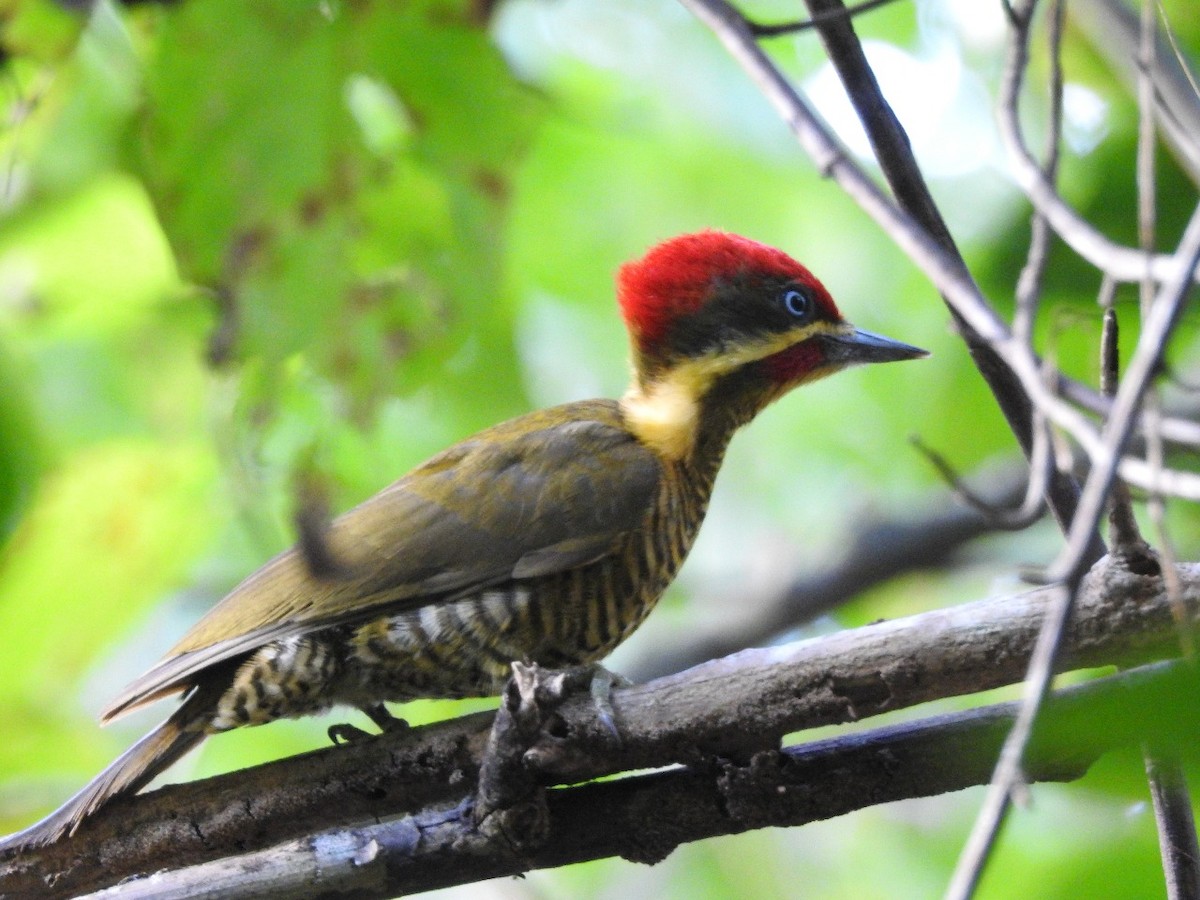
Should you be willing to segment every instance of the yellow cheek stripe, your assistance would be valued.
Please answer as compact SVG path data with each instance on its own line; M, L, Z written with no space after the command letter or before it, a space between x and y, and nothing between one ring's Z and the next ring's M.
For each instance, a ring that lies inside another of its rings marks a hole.
M694 446L699 425L700 401L718 378L741 367L771 356L815 335L844 333L850 326L820 322L744 345L711 352L706 355L676 363L644 387L636 380L619 402L631 430L640 440L667 458L677 460L684 458Z

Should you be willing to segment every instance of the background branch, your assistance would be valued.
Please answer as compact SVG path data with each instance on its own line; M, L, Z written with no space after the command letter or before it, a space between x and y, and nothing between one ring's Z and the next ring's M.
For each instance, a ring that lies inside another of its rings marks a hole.
M1149 70L1153 88L1152 106L1157 122L1178 162L1196 184L1200 186L1200 98L1195 89L1196 79L1186 67L1186 62L1161 35L1156 35L1153 69ZM1072 18L1088 36L1093 47L1109 64L1133 92L1139 79L1138 65L1140 34L1138 15L1129 5L1119 0L1091 0L1072 6Z
M659 641L633 661L624 673L638 682L659 677L747 648L769 644L789 630L809 622L874 587L907 574L946 565L972 541L1005 528L1006 523L958 503L949 492L939 491L913 505L920 511L912 517L884 519L866 518L853 524L847 532L848 547L837 560L817 572L796 576L784 589L767 598L749 598L730 609L715 626L701 631L698 626L684 639L675 634L670 641ZM1016 460L1005 466L985 467L970 478L996 492L989 500L1001 509L1021 502L1023 475Z

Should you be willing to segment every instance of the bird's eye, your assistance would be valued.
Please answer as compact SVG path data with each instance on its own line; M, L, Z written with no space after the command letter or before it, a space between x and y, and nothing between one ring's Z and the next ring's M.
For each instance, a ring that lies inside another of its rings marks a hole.
M782 294L782 302L788 313L797 318L803 319L810 316L812 309L812 301L806 292L795 288L787 288Z

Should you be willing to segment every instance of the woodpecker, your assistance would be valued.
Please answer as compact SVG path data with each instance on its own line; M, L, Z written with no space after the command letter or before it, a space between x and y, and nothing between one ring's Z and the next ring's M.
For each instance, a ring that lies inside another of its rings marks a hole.
M642 622L679 570L701 525L727 444L735 431L787 391L853 365L921 358L926 351L858 329L843 319L830 295L809 270L780 250L730 233L705 231L668 239L617 272L618 301L631 340L633 380L624 397L569 403L506 421L452 446L331 523L325 540L342 574L319 573L296 547L267 562L201 618L159 663L131 684L102 714L103 723L168 695L183 694L182 705L59 809L28 829L0 840L0 850L41 845L58 839L115 796L135 792L210 734L344 706L360 708L382 726L389 718L384 702L497 695L518 659L554 669L593 663L608 654Z

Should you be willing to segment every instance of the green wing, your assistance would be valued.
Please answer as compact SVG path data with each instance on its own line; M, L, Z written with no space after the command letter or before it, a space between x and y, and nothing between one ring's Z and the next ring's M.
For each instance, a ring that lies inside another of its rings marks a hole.
M325 626L356 621L450 599L515 579L531 578L586 565L612 552L626 534L641 527L656 497L661 468L657 458L623 426L616 402L591 400L533 413L494 427L448 449L332 523L327 543L348 576L335 579L315 579L296 548L282 553L246 579L200 620L161 662L128 687L103 714L105 720L164 695L189 687L200 671L268 643Z

